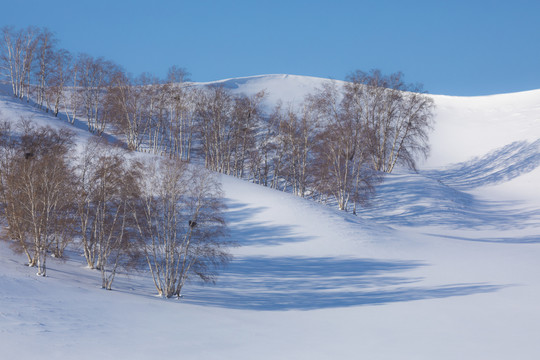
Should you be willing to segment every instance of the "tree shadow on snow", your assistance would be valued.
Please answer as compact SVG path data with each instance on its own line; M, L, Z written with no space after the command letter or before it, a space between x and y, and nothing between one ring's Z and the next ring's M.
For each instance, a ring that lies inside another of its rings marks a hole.
M277 225L270 223L264 223L253 221L253 216L266 209L263 207L255 207L228 199L226 200L227 208L226 217L232 240L241 246L251 246L278 245L284 243L307 241L306 237L299 236L294 234L294 227L286 225Z
M378 193L372 207L362 209L358 212L360 216L372 219L380 223L392 226L441 226L453 229L485 229L508 230L523 228L530 224L538 223L540 219L540 212L536 209L519 209L519 204L510 201L482 200L470 194L445 185L435 180L418 175L410 175L406 176L388 176L386 182L378 188Z
M377 194L372 206L358 211L361 216L373 219L380 223L396 226L441 226L453 229L481 229L510 230L521 229L540 222L540 209L528 209L513 201L485 200L466 192L480 186L492 185L507 181L540 167L540 140L533 143L516 142L495 151L481 158L477 158L467 162L455 165L443 170L422 171L417 174L398 175L394 174L387 176L384 183L377 188Z
M399 272L415 269L425 264L412 261L389 261L365 259L310 258L296 257L247 257L234 261L221 275L217 286L203 287L191 287L186 293L185 302L195 304L228 308L271 311L282 310L306 310L371 305L379 305L398 302L466 295L496 291L502 286L479 284L455 284L431 287L411 286L422 279L411 277L399 276Z
M238 309L261 310L307 310L381 304L435 298L442 298L496 291L500 286L481 284L453 284L428 287L417 284L423 279L405 275L404 272L414 270L427 264L416 261L320 257L283 257L247 256L234 259L220 274L217 285L213 286L198 286L194 284L186 288L184 301L193 304ZM226 215L232 240L243 246L274 245L309 240L296 234L293 226L285 226L262 222L256 218L266 209L234 201L227 199L228 209Z
M71 124L68 118L64 111L64 109L55 116L53 110L46 111L46 107L40 109L37 103L32 99L28 100L24 99L19 99L11 94L11 87L6 87L2 90L0 86L0 101L2 101L8 106L9 103L14 104L14 111L18 108L24 110L20 113L31 119L40 119L43 123L43 125L49 125L57 128L65 125L69 125L66 129L72 128L72 130L81 130L83 134L94 135L89 130L87 121L78 117L75 118ZM123 143L116 136L108 132L110 130L110 126L103 134L99 135L106 139L110 143Z
M482 242L493 243L521 244L527 244L540 243L540 235L536 235L516 237L499 237L477 238L473 238L469 237L448 235L427 233L426 235L458 240Z
M489 153L485 156L451 166L446 169L428 171L422 172L427 176L434 178L449 186L460 189L467 190L476 188L482 186L499 184L500 183L511 180L521 175L532 171L540 166L540 139L531 143L524 141L517 141Z

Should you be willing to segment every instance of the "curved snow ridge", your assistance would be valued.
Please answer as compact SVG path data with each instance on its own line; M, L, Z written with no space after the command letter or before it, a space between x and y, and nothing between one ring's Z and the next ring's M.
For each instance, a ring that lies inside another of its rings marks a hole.
M265 97L262 102L262 109L264 113L270 114L276 106L281 103L285 106L296 106L300 105L308 94L312 94L318 89L322 88L323 84L334 81L339 85L343 85L344 81L308 76L284 74L269 74L227 79L210 82L198 83L193 83L194 86L222 86L239 95L251 96L261 91L265 91Z
M476 157L466 162L456 164L440 170L431 170L421 172L426 176L434 178L442 182L447 185L464 190L477 188L477 187L497 184L509 181L522 175L531 172L540 166L540 139L531 143L527 141L517 141L489 153L482 157Z
M262 75L255 75L242 77L238 77L206 82L194 82L193 85L223 85L228 88L234 89L239 88L243 85L256 83L264 87L264 85L268 83L285 81L286 82L295 82L302 83L306 85L310 84L314 85L318 85L325 82L334 80L311 76L284 74L264 74ZM343 83L343 80L338 82Z
M343 85L347 81L305 75L283 74L260 74L255 75L223 79L205 82L192 82L193 85L214 85L221 84L232 89L240 89L245 85L251 85L256 84L260 87L258 91L271 87L268 85L277 82L286 82L291 83L295 82L307 86L311 85L316 87L328 81L333 81ZM473 105L480 107L505 104L511 105L515 103L516 98L540 105L538 100L540 97L540 89L531 90L509 93L474 96L455 96L440 94L429 94L435 101L444 104L448 102L454 103L459 102L464 106Z
M540 223L540 210L537 204L525 204L521 201L511 197L504 199L493 196L485 197L480 193L470 192L466 185L468 179L461 179L460 173L450 171L431 172L392 174L388 175L383 183L377 189L377 194L370 207L361 210L359 214L363 217L371 219L378 223L393 227L436 227L454 230L495 230L499 232L525 230L531 226ZM472 170L470 180L473 186L486 186L505 177L509 177L524 170L517 167L510 166L506 173L502 169L491 173L480 168L476 173ZM535 235L535 242L540 242L540 238ZM457 168L465 174L467 169ZM535 161L540 162L538 155ZM515 236L522 236L515 232Z
M465 162L476 157L482 157L496 149L521 141L536 142L540 137L540 89L524 92L477 97L463 97L433 96L435 103L434 130L430 135L431 153L425 165L431 167Z
M518 141L528 141L533 142L540 139L540 89L513 93L465 97L427 94L435 101L433 132L430 134L431 154L426 162L426 166L433 167L465 162L475 157L481 157L493 150ZM265 91L265 97L262 102L262 112L268 114L272 113L277 104L294 108L301 105L307 95L313 93L322 87L325 83L334 82L341 87L346 81L308 76L284 74L268 74L226 79L203 83L193 83L194 86L208 86L217 85L226 87L236 94L251 96L261 91Z
M510 104L514 103L516 97L519 97L523 99L528 99L530 102L537 103L540 96L540 89L533 89L522 91L496 94L469 96L462 96L438 94L433 94L431 95L434 99L442 102L447 100L456 101L461 101L464 105L473 104L477 106L483 106L497 104L499 105L504 104Z

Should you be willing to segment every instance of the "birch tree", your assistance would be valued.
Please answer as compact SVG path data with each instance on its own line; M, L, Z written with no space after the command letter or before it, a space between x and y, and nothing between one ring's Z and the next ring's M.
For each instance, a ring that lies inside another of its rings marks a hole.
M349 83L345 85L345 96L351 107L370 132L369 145L372 149L372 161L377 170L391 173L396 164L401 164L413 169L416 169L416 161L418 157L426 157L429 151L428 134L432 126L433 112L433 100L421 92L421 86L404 83L402 73L396 73L386 76L376 69L368 73L357 71L348 76Z
M185 87L176 83L171 85L171 91L168 104L170 108L170 123L169 125L170 129L169 152L175 156L185 161L190 161L192 156L192 151L197 129L196 115L197 109L197 102L201 95L201 90L192 88Z
M337 201L338 209L348 211L350 203L354 203L353 210L355 212L357 203L363 203L373 191L375 185L380 179L373 167L371 161L371 147L367 146L368 129L352 110L347 97L343 97L342 90L334 83L329 83L308 99L324 123L324 129L316 137L316 144L314 150L314 187L321 194L327 197L331 196Z
M69 122L74 123L74 114L67 106L67 102L71 103L70 97L75 90L72 86L71 90L66 88L72 76L72 56L66 49L58 49L52 56L49 75L46 79L45 91L44 95L46 104L48 110L52 111L55 116L58 116L62 103L65 105L65 112Z
M251 96L242 95L234 97L234 103L232 113L233 122L232 157L232 169L231 174L237 177L243 178L247 160L252 157L251 153L256 151L256 133L260 121L261 113L260 105L265 96L265 92L261 91Z
M6 26L1 29L2 34L2 38L0 42L0 66L3 75L9 79L12 87L13 95L21 99L25 96L29 102L30 81L32 66L35 56L35 50L37 43L38 30L34 27L30 27L20 30L16 30L12 27Z
M230 174L231 170L230 163L232 151L232 140L233 134L232 119L232 115L234 100L229 91L222 87L218 86L207 89L201 95L199 99L197 115L199 122L199 132L205 159L205 166L211 170L227 174Z
M50 32L46 27L39 32L37 37L36 56L37 63L36 76L36 82L35 86L36 90L36 102L39 107L42 108L45 102L46 88L50 77L53 71L52 70L55 53L55 46L56 40L52 32ZM49 106L46 110L49 111Z
M304 197L308 189L309 184L312 180L311 168L312 164L312 152L316 137L320 131L318 122L318 118L314 102L306 101L300 106L301 110L297 110L290 106L288 110L284 115L281 122L280 131L280 151L285 153L279 157L278 163L282 163L282 175L287 179L287 183L291 186L293 194Z
M96 268L100 270L102 278L102 287L110 291L118 267L130 267L139 254L135 241L136 237L133 231L133 218L130 211L139 195L136 179L141 176L137 162L129 161L124 150L107 144L103 138L94 138L89 141L78 160L77 175L77 210L82 246L88 267L92 269Z
M190 167L185 163L172 159L160 159L159 161L147 164L144 173L149 175L143 179L141 200L134 214L141 238L141 242L154 283L159 295L169 298L174 296L180 297L183 288L189 278L196 277L206 282L215 281L218 269L229 261L230 257L227 249L230 243L225 240L226 228L223 214L224 206L220 186L215 176L203 169Z
M52 251L54 255L61 256L67 242L71 240L74 230L73 206L74 192L72 171L67 159L72 143L72 134L65 130L54 130L48 127L42 128L35 128L28 122L21 123L23 136L8 145L12 148L3 157L2 184L1 188L6 218L8 223L8 236L16 241L28 258L30 266L37 266L39 276L46 276L46 262L48 253Z
M77 90L84 109L85 114L88 124L88 130L93 133L100 135L104 132L108 120L103 111L104 98L107 90L112 86L113 79L120 71L117 65L102 58L94 58L86 54L80 54L77 63Z
M149 111L150 106L148 97L145 91L145 87L151 86L141 78L134 80L130 78L121 72L117 72L114 76L112 83L106 94L105 104L107 115L115 125L118 131L124 135L129 150L138 150L143 142L150 126Z

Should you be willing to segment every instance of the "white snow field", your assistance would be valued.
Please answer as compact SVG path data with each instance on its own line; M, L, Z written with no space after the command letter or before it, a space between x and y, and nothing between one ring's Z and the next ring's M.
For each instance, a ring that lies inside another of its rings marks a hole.
M228 208L227 216L232 238L241 244L232 250L235 257L214 286L188 285L181 300L156 298L151 279L144 272L116 277L112 292L100 289L100 273L86 269L77 251L70 252L67 260L49 259L46 279L36 276L23 257L13 253L5 242L0 242L0 359L19 359L34 357L46 359L291 359L540 359L540 90L519 93L477 97L432 96L437 105L431 155L416 174L402 169L387 177L370 207L362 210L357 217L320 204L229 177L222 177ZM269 108L279 99L299 101L325 79L285 75L270 75L222 81L229 88L250 94L267 88ZM34 121L62 126L62 121L15 100L5 93L0 94L0 110L4 118L32 114ZM87 135L82 125L78 133L82 142Z

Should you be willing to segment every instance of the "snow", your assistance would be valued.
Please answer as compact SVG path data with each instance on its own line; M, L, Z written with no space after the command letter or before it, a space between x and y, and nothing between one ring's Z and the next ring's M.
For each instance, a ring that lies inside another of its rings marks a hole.
M167 300L156 297L151 278L144 272L118 276L111 291L100 290L100 273L87 269L78 253L72 249L67 260L49 259L46 279L35 276L35 270L24 266L24 257L13 253L5 242L0 242L0 358L23 358L41 354L48 359L134 358L141 359L177 356L189 359L483 359L540 359L540 223L540 90L519 93L470 98L433 95L437 108L430 156L416 174L398 168L380 187L371 207L363 209L357 217L320 204L229 177L222 177L232 238L241 245L233 250L236 259L224 270L215 286L188 285L182 300ZM288 75L270 75L222 81L232 90L249 95L266 88L272 97L265 101L269 109L278 99L300 101L305 94L328 80ZM31 114L36 122L62 126L62 122L0 93L0 111L4 118ZM76 131L81 142L88 137L83 126Z
M281 74L272 74L270 75L264 75L236 78L204 83L196 83L196 86L206 86L210 85L221 86L230 90L234 93L251 96L261 91L265 91L265 97L262 102L263 108L266 113L270 114L279 101L286 108L290 106L294 107L300 105L308 94L312 94L314 90L322 88L323 84L335 81L338 85L343 83L343 81L333 80L315 77Z
M437 125L430 138L433 147L430 159L426 165L436 166L448 163L464 162L475 156L483 156L489 152L517 141L526 141L533 142L538 140L540 125L540 89L518 93L473 97L455 97L435 95Z

